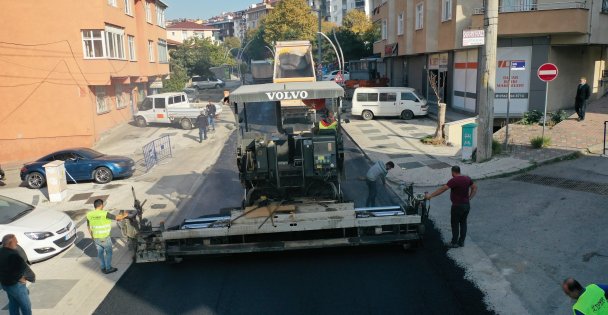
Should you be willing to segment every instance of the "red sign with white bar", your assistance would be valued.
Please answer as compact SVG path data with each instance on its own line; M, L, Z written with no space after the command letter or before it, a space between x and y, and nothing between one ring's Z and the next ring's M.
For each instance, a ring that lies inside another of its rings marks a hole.
M342 83L344 82L344 78L341 72L338 72L335 77L334 80L337 83Z
M550 63L545 63L538 68L537 74L540 80L547 82L554 80L558 75L558 69L554 64Z

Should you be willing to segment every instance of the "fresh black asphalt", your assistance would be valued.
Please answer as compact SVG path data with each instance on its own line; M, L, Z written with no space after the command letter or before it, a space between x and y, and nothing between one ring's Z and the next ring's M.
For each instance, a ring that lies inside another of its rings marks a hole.
M406 251L395 245L233 255L225 256L187 258L179 264L154 263L132 264L93 314L348 314L491 314L483 304L483 294L470 282L464 279L464 271L448 258L438 231L429 223L423 246L414 250ZM217 214L220 208L239 206L243 195L235 165L235 134L232 134L213 169L207 171L207 178L184 209L193 215ZM351 141L345 139L347 180L343 188L346 196L360 206L364 203L367 192L364 181L359 180L371 164ZM397 201L394 196L383 188L379 192L378 204L389 204ZM446 209L431 209L431 211L449 211Z

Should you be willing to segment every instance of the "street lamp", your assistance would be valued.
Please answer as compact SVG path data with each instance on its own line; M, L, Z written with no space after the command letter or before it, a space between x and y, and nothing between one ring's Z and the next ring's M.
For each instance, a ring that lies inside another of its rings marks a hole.
M336 48L336 47L330 39L325 34L321 32L318 32L316 33L324 37L330 43L333 48L336 55L337 61L338 59L339 69L340 73L343 73L343 69L342 68L343 64ZM319 45L320 47L320 44Z

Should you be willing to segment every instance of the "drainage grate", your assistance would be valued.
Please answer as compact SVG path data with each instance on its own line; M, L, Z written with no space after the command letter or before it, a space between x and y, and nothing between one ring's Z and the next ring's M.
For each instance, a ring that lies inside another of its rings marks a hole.
M514 178L514 180L530 183L547 186L562 188L572 190L587 192L603 195L608 195L608 184L604 184L577 180L566 179L546 176L530 174L525 174Z

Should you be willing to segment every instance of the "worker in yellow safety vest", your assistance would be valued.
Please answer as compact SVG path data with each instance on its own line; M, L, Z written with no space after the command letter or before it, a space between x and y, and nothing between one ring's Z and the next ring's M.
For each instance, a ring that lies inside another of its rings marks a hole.
M575 304L572 306L574 315L608 315L608 285L598 284L591 284L583 288L579 282L572 278L567 278L562 284L562 288L565 294L575 300Z
M112 243L110 233L111 235L111 220L121 221L127 215L114 215L108 212L103 209L104 203L102 199L96 199L94 202L95 209L87 213L87 223L89 232L96 246L101 264L101 271L105 274L113 273L118 270L111 265L112 259Z
M319 123L319 129L322 130L326 130L330 129L335 130L337 129L337 122L335 118L334 117L332 112L328 112L328 113Z

